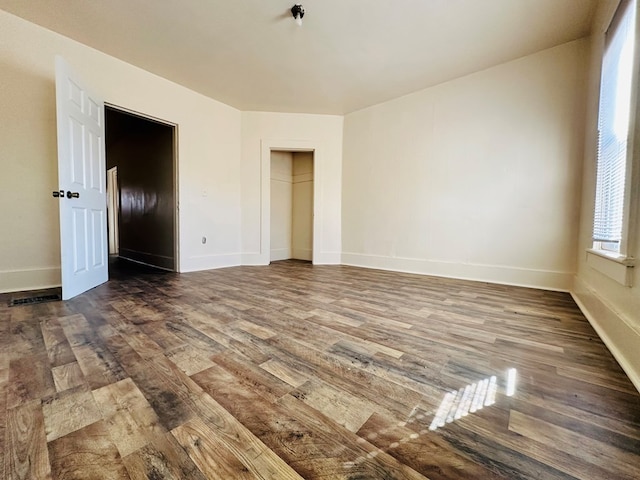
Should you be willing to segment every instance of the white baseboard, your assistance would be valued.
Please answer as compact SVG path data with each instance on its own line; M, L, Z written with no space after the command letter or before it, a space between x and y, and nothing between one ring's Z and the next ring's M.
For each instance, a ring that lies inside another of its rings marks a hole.
M242 255L240 254L222 254L218 255L212 255L198 256L187 258L181 258L179 271L182 273L205 270L237 266L241 265Z
M241 256L242 261L242 265L253 266L268 265L269 259L264 255L258 252L254 253L243 253Z
M342 253L342 263L346 265L436 276L526 287L565 292L569 292L574 273L531 269L503 266L435 261L429 260L347 253Z
M50 267L46 268L17 270L11 271L0 271L0 293L5 293L21 291L37 290L57 287L61 287L61 271L60 267Z
M584 281L576 277L573 290L571 294L579 308L625 372L636 388L640 393L640 354L640 331L636 328L605 301Z
M339 252L318 252L313 254L313 263L316 265L340 265L342 262L342 254Z

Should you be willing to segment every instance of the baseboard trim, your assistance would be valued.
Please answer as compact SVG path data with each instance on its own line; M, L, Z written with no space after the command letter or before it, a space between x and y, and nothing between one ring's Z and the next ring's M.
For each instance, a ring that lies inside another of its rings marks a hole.
M219 255L214 255L196 256L184 259L181 259L180 270L178 270L182 273L229 267L238 266L242 264L242 254L223 254Z
M245 253L241 255L242 265L247 266L254 266L267 265L269 262L267 258L265 261L265 256L259 252L257 253Z
M502 266L447 262L417 259L357 254L353 253L342 253L342 263L346 265L434 276L517 286L555 291L569 292L574 273L519 268Z
M6 293L22 291L36 290L59 287L61 286L61 267L49 267L45 268L4 271L0 271L0 293Z
M574 300L591 325L639 392L640 392L640 361L637 354L640 347L640 332L610 306L584 281L575 277L574 290L570 292Z
M316 264L342 264L360 267L471 280L560 291L569 291L573 274L561 272L520 269L505 267L468 264L461 264L423 260L334 252L324 252L316 255ZM59 287L61 283L60 267L50 267L38 269L28 269L12 271L0 271L0 293ZM241 254L207 255L181 259L179 272L187 272L243 265L266 265L264 255L257 253Z
M319 252L317 253L313 253L313 263L316 265L340 265L342 262L342 257L341 253L337 252Z

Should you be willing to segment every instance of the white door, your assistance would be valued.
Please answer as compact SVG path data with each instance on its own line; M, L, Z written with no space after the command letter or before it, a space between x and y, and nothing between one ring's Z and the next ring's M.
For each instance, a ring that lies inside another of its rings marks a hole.
M105 142L104 105L101 99L88 91L61 57L56 57L56 90L58 145L58 165L61 247L62 293L64 301L107 281L108 277L108 265L106 219Z

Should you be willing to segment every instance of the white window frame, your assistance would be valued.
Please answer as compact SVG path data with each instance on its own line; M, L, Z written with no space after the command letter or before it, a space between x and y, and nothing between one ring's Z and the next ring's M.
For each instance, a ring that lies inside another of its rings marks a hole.
M629 5L632 1L636 1L636 10L634 22L636 34L631 86L631 101L626 159L626 169L624 189L622 236L618 252L608 249L604 242L593 242L592 248L587 250L587 262L590 266L623 285L628 287L632 286L633 270L635 261L633 249L636 244L640 195L640 135L635 135L637 120L640 116L638 101L638 86L640 59L640 31L638 27L639 7L636 0L621 0L619 8L623 8L625 4Z

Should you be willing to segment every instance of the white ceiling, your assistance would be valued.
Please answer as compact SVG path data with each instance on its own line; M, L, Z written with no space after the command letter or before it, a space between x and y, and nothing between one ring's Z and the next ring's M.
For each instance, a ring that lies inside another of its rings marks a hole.
M344 114L588 35L597 0L301 0L306 10L302 28L296 25L290 13L293 0L1 0L0 8L242 110Z

